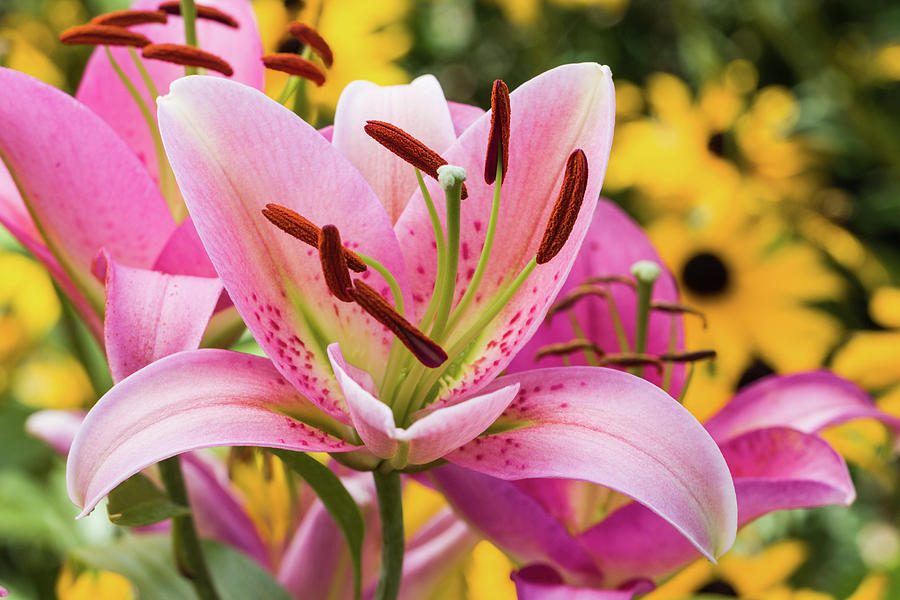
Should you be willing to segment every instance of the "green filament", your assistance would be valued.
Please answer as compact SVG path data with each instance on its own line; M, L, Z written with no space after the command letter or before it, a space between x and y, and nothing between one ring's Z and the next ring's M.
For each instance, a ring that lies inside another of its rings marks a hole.
M188 46L198 47L196 27L197 10L194 0L180 0L180 11L184 22L185 42ZM190 76L198 73L197 67L191 66L185 66L185 75Z

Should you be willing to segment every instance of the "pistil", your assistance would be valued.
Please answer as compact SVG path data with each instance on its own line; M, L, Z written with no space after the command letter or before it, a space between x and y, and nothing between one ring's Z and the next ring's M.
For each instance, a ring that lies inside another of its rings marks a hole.
M631 271L637 282L637 307L634 351L639 354L644 352L646 348L651 299L654 285L661 273L661 268L657 263L647 260L641 260L632 265ZM638 368L637 375L641 375L642 369Z
M443 165L437 169L439 182L445 193L445 205L446 241L447 247L446 260L443 270L438 274L439 280L435 287L434 294L438 299L438 303L433 326L431 330L431 336L436 339L442 339L444 331L455 296L459 254L460 238L460 215L462 186L467 174L463 168L452 165Z

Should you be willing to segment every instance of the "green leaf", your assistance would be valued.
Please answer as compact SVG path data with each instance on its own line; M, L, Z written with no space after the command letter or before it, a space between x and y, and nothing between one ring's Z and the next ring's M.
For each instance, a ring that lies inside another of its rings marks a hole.
M355 501L334 472L307 454L277 449L269 449L272 453L279 457L285 464L300 475L314 490L346 538L354 570L354 580L355 598L359 599L361 595L362 567L362 546L365 530L365 525L361 511Z
M154 524L173 517L191 514L188 507L172 502L166 494L151 480L145 475L138 473L122 483L110 493L107 509L110 521L117 525L128 527L141 527Z
M190 582L178 573L173 563L171 543L167 535L132 535L107 546L77 549L72 556L87 566L122 574L136 587L140 600L196 600L196 593ZM280 586L270 574L248 556L228 546L215 542L203 541L204 552L221 600L245 600L249 598L263 598L274 600L292 600L290 594Z

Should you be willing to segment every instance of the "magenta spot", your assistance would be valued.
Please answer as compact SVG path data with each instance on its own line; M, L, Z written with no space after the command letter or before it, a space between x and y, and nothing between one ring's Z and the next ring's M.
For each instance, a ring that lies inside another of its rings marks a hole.
M557 383L559 384L555 384L550 387L550 390L553 391L559 390L564 388L564 384L562 383Z
M274 330L279 331L280 327L278 323L272 319L269 319L269 324Z
M418 264L416 271L420 274L424 275L425 274L425 270L424 266L420 264L419 266Z
M476 221L473 222L473 226L475 231L478 232L481 230L482 224L481 222L476 220Z
M560 405L559 403L559 408L564 409L568 407L568 404L566 403L561 403Z
M462 258L464 261L469 259L469 247L467 243L463 242L461 246L461 254Z

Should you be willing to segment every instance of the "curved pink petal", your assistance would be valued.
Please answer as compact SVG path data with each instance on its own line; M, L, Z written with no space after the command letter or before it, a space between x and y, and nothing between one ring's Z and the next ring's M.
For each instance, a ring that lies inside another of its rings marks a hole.
M854 499L854 492L844 460L820 437L785 428L755 430L723 444L722 450L734 478L738 504L738 524L742 526L762 515L776 510L837 504L846 506ZM618 510L580 537L581 541L591 550L612 585L636 577L662 577L696 559L699 554L672 526L639 504L631 504Z
M458 137L472 124L485 113L484 109L476 106L455 102L447 101L456 137Z
M395 274L402 289L407 289L405 265L387 215L361 175L320 134L287 109L253 89L221 78L191 77L174 82L171 94L159 100L160 125L167 151L196 229L237 309L260 344L286 378L308 398L330 414L345 420L345 405L335 384L326 352L328 343L337 342L349 350L348 361L381 378L393 336L357 305L340 302L326 289L317 252L276 228L261 213L268 202L289 207L320 226L335 223L347 245L377 259ZM371 268L359 276L387 296L389 288Z
M643 594L653 590L655 586L649 581L636 581L626 585L621 589L594 589L567 585L553 569L544 565L528 566L510 575L516 585L517 596L518 600L631 600L635 594Z
M106 283L105 343L110 370L114 382L118 382L147 365L161 358L181 351L197 349L223 288L219 279L166 274L156 271L126 267L108 257Z
M726 406L704 424L706 428L714 438L721 443L742 433L761 428L783 426L811 433L854 419L871 418L881 421L896 433L900 433L900 420L883 412L875 405L870 396L855 384L828 371L820 370L784 376L771 376L740 390Z
M103 310L103 287L91 274L91 263L100 248L106 248L119 262L138 267L149 267L174 229L174 222L150 175L113 131L97 116L66 94L31 77L6 68L0 68L0 156L17 182L24 202L42 234L43 239L74 283L100 315Z
M472 397L454 405L427 412L406 429L397 427L391 409L374 395L373 386L365 380L366 374L348 364L344 358L337 344L331 344L328 350L337 379L349 408L354 426L369 450L380 458L391 458L397 453L399 442L408 444L408 463L413 464L424 464L437 460L483 433L503 412L514 398L518 390L518 383L506 386L480 396Z
M108 61L104 48L98 46L93 53L84 72L76 97L108 123L144 163L150 173L158 180L158 165L153 141L148 127L138 107ZM219 56L228 62L234 70L232 79L262 90L264 81L264 68L261 61L262 47L258 27L251 3L247 0L203 0L202 4L220 9L235 18L241 26L237 30L216 22L200 19L196 22L199 47ZM155 43L184 43L184 26L181 17L170 16L166 25L154 24L131 27L133 31L144 34ZM167 94L172 81L184 76L184 67L156 60L142 60L160 95ZM146 88L127 48L111 48L115 60L141 94L150 110L154 113L155 99ZM138 10L155 10L162 0L138 0L131 7Z
M217 446L257 446L282 448L299 451L347 451L356 448L340 439L350 433L341 424L326 416L298 393L265 358L222 350L197 350L169 356L150 365L119 383L102 398L88 414L72 445L67 468L67 484L71 501L84 508L82 516L88 514L107 493L129 476L163 459L192 450Z
M428 477L461 515L483 535L506 552L519 564L540 563L551 565L582 583L600 584L602 576L591 556L565 526L530 494L521 489L515 482L501 480L450 464L428 472Z
M83 410L62 410L46 409L31 414L26 421L25 428L28 433L44 441L63 457L67 456L73 440L86 414Z
M665 267L663 261L645 233L623 210L610 201L601 197L581 249L560 292L560 296L570 293L590 277L605 275L631 276L630 267L639 260L651 260L663 267L663 273L654 286L653 299L658 301L679 302L679 296L675 280ZM580 328L588 339L596 343L607 352L614 353L621 351L606 299L589 295L579 300L573 311ZM509 365L509 372L534 369L538 350L549 344L568 342L579 337L573 329L568 313L560 313L542 325ZM676 319L675 350L684 350L684 334L680 317L656 311L651 313L647 341L647 353L658 355L669 352L672 327L672 319ZM635 291L621 284L602 286L611 294L631 348L634 343L637 304ZM683 385L685 369L683 365L675 365L668 393L677 397ZM536 363L540 367L564 366L563 358L559 356L546 356ZM650 368L646 373L647 379L662 386L662 376ZM569 355L570 364L587 364L584 353Z
M688 411L656 386L628 374L609 369L585 367L570 367L559 369L541 369L499 378L488 390L521 383L519 395L493 427L500 432L482 436L446 457L453 463L502 479L549 477L584 480L606 486L634 498L670 522L706 556L714 557L727 550L734 541L737 513L732 479L716 444Z
M384 206L392 222L396 222L418 185L414 170L410 165L386 149L365 133L364 128L368 120L384 121L400 127L437 152L442 152L457 140L453 122L440 84L433 75L424 75L405 85L381 86L365 81L354 81L343 90L336 108L332 143L364 176Z
M612 139L614 116L614 93L609 69L593 63L560 66L525 83L511 94L511 122L509 168L503 187L497 234L484 280L449 342L473 325L491 301L506 288L537 251L560 188L567 158L575 149L582 148L590 164L587 191L578 221L565 247L552 261L538 267L469 349L458 380L448 391L450 398L459 398L486 384L500 373L540 324L549 305L563 283L589 225L604 176ZM471 125L443 157L451 163L465 168L469 175L466 184L470 196L462 204L458 300L474 274L486 233L494 191L481 177L490 125L488 112ZM436 266L436 251L425 204L419 193L415 194L395 227L412 277L413 297L420 310L431 296ZM442 216L444 191L434 182L427 184Z
M175 275L188 275L202 277L218 277L216 272L197 233L190 215L174 231L160 253L153 266L153 270Z
M226 473L217 472L217 466L193 453L185 455L181 463L194 517L201 536L219 540L243 552L264 566L269 567L270 563L266 547L254 524L231 489Z

